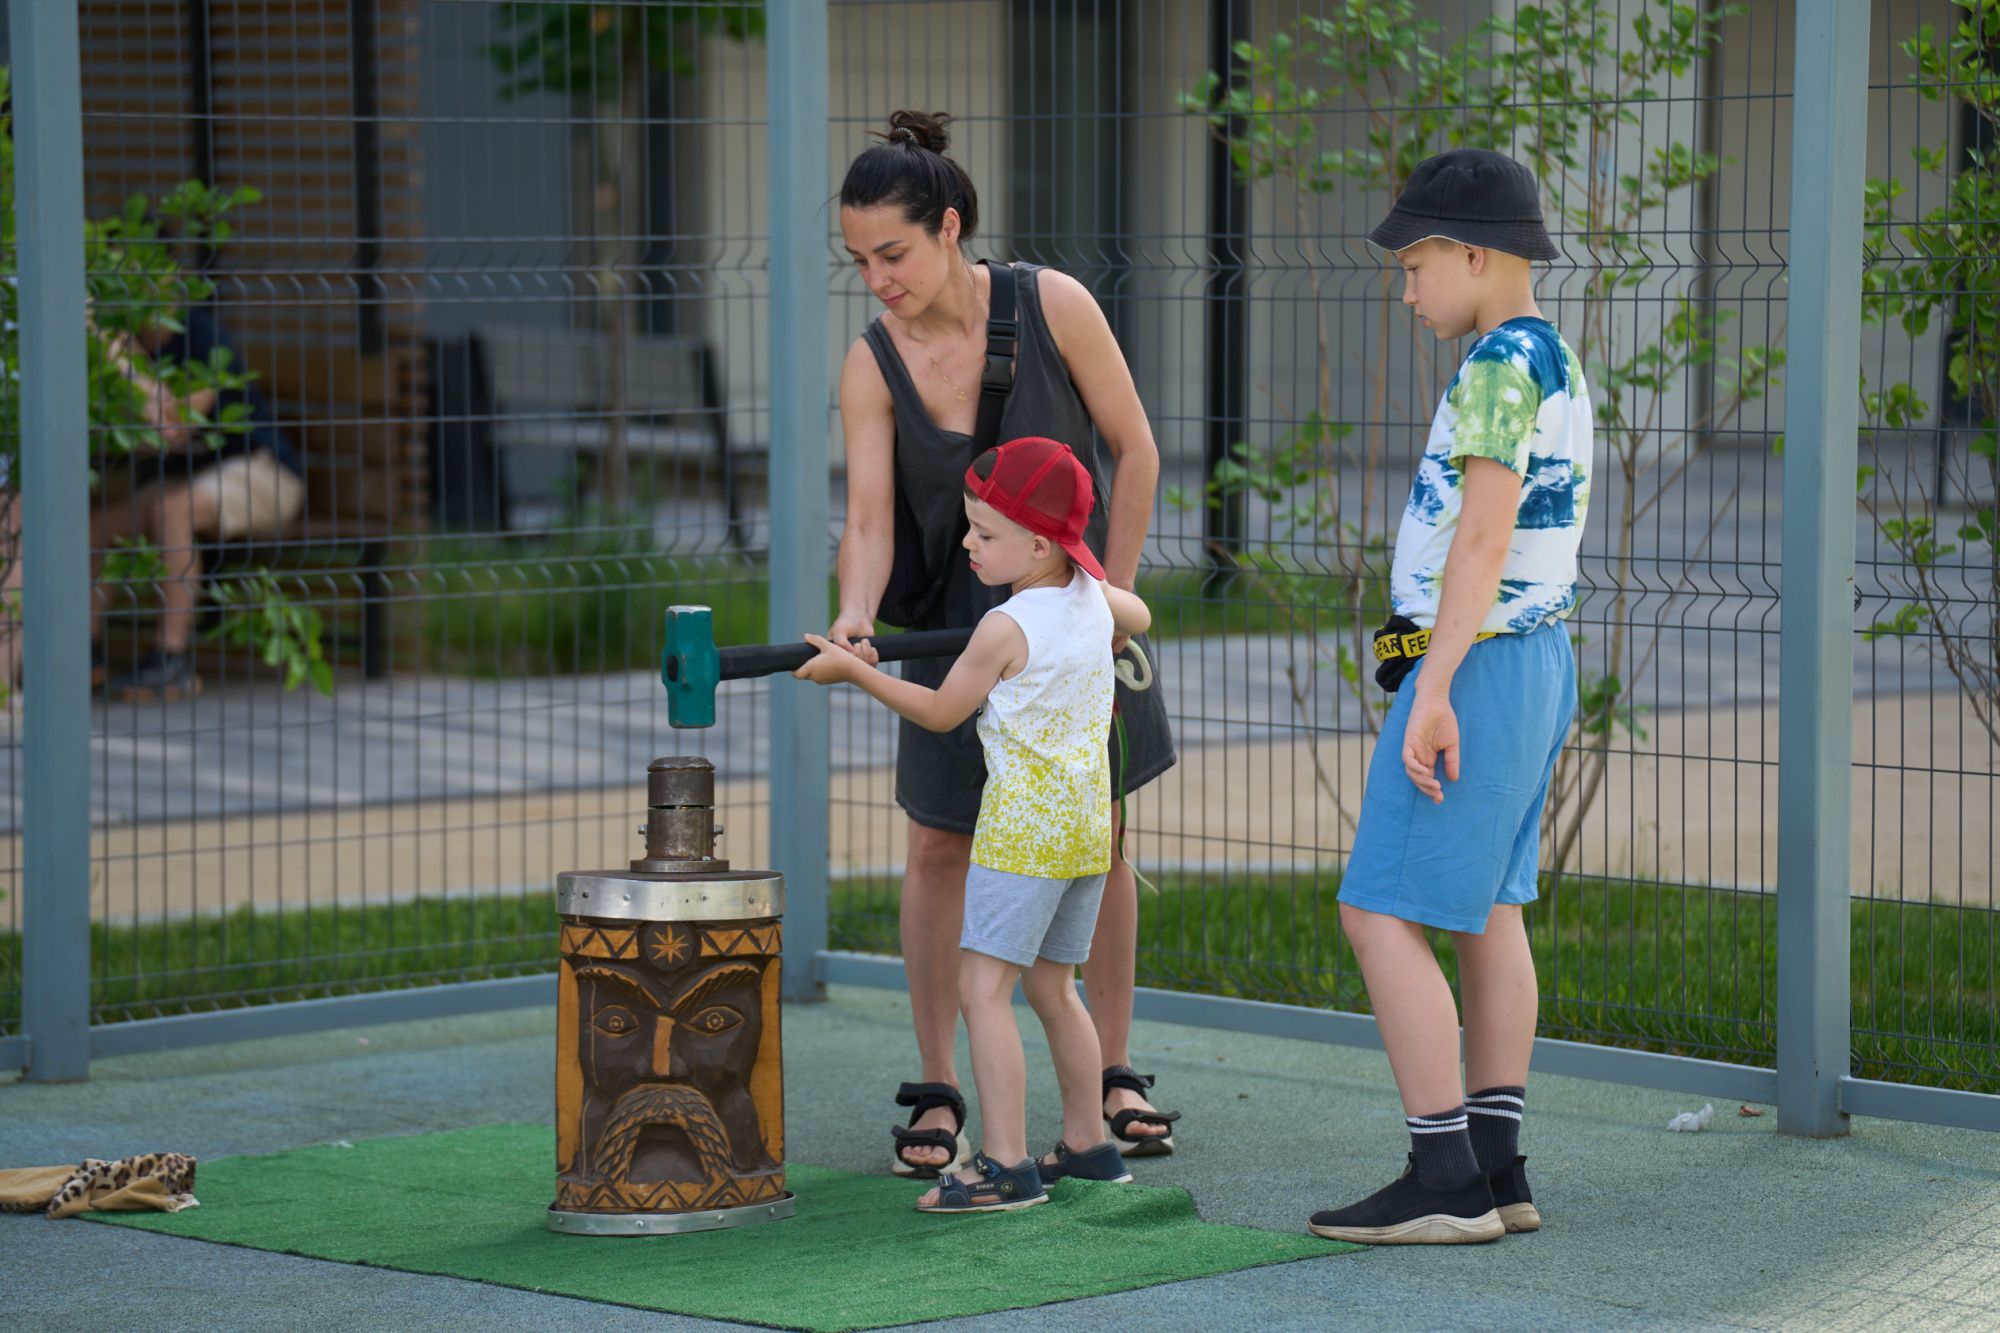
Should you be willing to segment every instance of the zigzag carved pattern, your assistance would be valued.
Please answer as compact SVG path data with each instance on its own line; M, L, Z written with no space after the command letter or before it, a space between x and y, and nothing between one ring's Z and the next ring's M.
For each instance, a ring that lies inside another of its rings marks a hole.
M781 927L774 923L763 927L708 929L700 930L700 951L704 957L768 956L779 953L781 941Z
M773 1174L706 1182L648 1182L643 1184L603 1182L593 1185L565 1180L559 1181L557 1207L565 1211L612 1212L627 1211L652 1212L694 1211L710 1208L746 1206L775 1199L783 1194L781 1179Z
M629 961L638 959L637 930L564 924L561 931L560 944L561 952L573 956Z

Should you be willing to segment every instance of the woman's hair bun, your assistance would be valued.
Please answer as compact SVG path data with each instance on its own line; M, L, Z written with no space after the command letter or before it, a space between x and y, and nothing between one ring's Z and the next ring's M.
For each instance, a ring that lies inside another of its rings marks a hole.
M921 225L929 236L938 236L947 211L956 211L960 223L959 240L968 242L975 235L979 221L977 195L972 181L961 164L945 154L950 142L947 127L952 118L945 113L898 110L891 117L888 132L873 132L881 140L859 154L850 166L839 196L841 207L868 208L885 203L900 205L907 220Z
M908 109L895 111L890 118L891 131L885 136L891 143L909 144L942 154L948 150L950 141L947 126L952 118L944 113L927 113Z

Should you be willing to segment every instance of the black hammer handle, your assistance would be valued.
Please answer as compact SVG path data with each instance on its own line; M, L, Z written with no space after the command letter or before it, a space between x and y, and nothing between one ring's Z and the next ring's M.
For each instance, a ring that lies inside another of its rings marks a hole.
M720 649L720 679L729 680L792 672L813 658L818 650L802 641L797 643L731 647ZM884 662L921 658L954 656L964 650L973 632L965 628L870 636L869 641Z

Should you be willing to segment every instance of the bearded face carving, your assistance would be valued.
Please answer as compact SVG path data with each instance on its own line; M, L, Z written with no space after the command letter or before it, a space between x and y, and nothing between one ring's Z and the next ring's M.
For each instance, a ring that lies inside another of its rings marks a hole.
M558 1210L664 1213L751 1205L784 1196L778 1017L780 926L777 921L639 923L565 919L561 930L558 1072Z

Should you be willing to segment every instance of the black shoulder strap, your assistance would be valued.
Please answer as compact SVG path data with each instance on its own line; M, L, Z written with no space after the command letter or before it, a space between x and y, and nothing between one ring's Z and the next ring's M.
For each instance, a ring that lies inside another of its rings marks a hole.
M990 305L987 333L987 348L974 435L977 453L995 447L1002 413L1013 384L1013 370L1018 332L1015 274L1012 265L985 261L991 280Z

